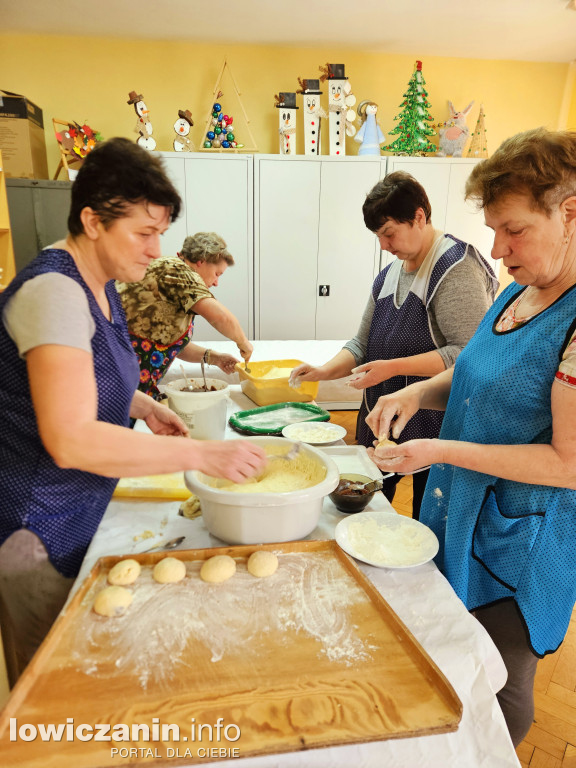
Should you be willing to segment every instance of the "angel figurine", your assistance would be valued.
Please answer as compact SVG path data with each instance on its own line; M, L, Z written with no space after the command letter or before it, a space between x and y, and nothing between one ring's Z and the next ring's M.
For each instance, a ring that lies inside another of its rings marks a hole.
M376 120L378 106L375 102L368 100L364 100L358 106L357 111L359 118L362 122L361 126L353 139L360 144L359 155L380 155L380 149L383 142L385 142L385 136Z

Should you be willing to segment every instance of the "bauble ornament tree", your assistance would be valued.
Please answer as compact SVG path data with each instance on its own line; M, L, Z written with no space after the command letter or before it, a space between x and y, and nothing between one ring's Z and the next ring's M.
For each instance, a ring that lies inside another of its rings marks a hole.
M257 147L250 129L250 121L243 105L240 92L227 61L225 59L213 90L213 98L212 107L206 123L202 145L198 151L219 152L258 152ZM232 96L236 107L240 112L240 131L235 129L239 127L230 114L230 102L227 97L226 104L222 99L224 92L220 86L225 78L230 86L225 89L228 97ZM242 143L244 134L249 137L249 145Z
M435 121L428 111L431 106L425 86L425 82L422 72L422 61L416 61L414 71L408 84L408 88L404 96L404 101L400 104L402 111L393 119L399 121L397 126L390 131L388 135L398 135L397 139L391 143L381 147L382 150L391 152L398 155L424 155L435 152L438 148L427 138L437 134L428 124Z
M212 109L211 124L205 136L203 145L205 149L228 149L243 148L244 144L237 142L233 126L233 117L223 112L222 104L218 101L213 104ZM221 99L224 94L220 90L215 97Z

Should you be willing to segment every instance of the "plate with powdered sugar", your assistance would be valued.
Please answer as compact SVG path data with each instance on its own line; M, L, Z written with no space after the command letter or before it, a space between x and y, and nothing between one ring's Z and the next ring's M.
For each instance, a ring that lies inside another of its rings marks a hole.
M412 518L375 511L368 511L349 516L337 524L334 537L342 549L356 559L373 566L398 569L414 567L428 562L437 554L439 547L438 539L431 529Z

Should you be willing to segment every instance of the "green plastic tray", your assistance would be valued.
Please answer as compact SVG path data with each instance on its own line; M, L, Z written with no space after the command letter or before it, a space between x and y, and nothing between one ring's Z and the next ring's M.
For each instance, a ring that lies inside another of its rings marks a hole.
M237 412L231 415L228 422L232 428L238 432L249 435L280 435L283 428L289 424L305 421L312 421L321 422L330 420L330 414L319 406L307 403L295 402L286 402Z

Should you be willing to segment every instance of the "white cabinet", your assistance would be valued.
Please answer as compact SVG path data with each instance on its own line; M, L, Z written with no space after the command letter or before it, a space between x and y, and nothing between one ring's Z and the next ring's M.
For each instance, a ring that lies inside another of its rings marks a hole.
M385 160L378 158L308 158L271 155L254 157L255 175L255 285L256 337L262 339L343 339L352 337L357 330L370 288L379 267L379 250L376 239L365 227L361 208L366 195L385 172Z
M164 236L163 255L175 255L182 245L184 238L199 231L214 231L223 237L235 261L234 266L228 268L220 280L220 284L213 292L215 297L235 314L250 339L254 336L253 313L254 299L253 290L253 155L212 155L197 153L175 153L161 153L167 172L183 198L184 208L180 217ZM224 338L209 324L198 316L194 326L194 337L204 342Z
M474 165L480 161L476 159L458 158L397 157L393 156L388 158L388 173L398 170L406 171L419 181L427 192L432 208L432 221L435 228L457 237L476 246L482 255L498 274L499 265L490 257L495 234L485 225L483 213L477 210L472 202L464 200L465 183ZM383 253L382 267L394 258L391 254Z
M380 251L376 237L363 225L362 206L366 195L379 180L394 170L407 170L424 185L430 199L434 226L474 244L489 262L494 233L484 225L483 214L464 201L464 184L477 159L387 157L318 157L267 155L224 155L193 153L161 153L169 174L183 198L184 211L163 238L163 254L172 256L179 250L185 237L198 231L215 231L224 237L236 262L223 276L213 294L237 316L250 338L273 340L292 339L349 339L356 333L375 275L394 256ZM223 338L200 317L195 324L195 337L204 342Z

